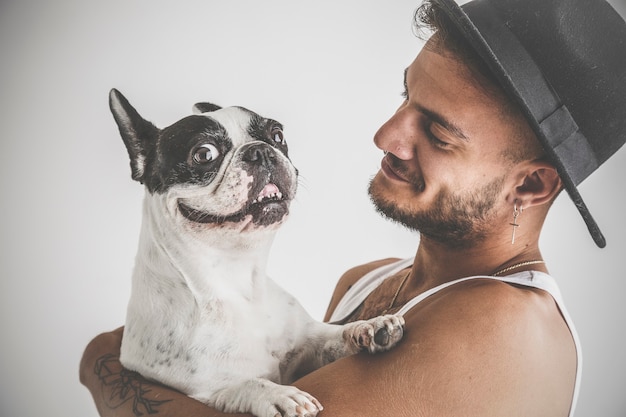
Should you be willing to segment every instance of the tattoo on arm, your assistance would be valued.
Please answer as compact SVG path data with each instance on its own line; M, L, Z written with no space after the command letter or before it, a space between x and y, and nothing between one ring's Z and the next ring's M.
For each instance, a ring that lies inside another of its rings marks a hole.
M119 362L119 358L112 354L105 354L96 361L95 368L95 373L102 384L103 398L106 406L112 409L117 409L127 402L132 401L132 410L135 416L141 416L145 414L155 414L159 412L158 407L163 404L172 400L170 399L157 400L148 398L151 391L150 387L152 384L136 372L123 368Z

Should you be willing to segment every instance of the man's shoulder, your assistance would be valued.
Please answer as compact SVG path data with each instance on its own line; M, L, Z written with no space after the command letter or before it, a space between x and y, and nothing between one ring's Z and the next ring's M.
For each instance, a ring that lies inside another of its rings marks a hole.
M565 415L571 403L576 371L576 354L571 335L550 295L541 291L485 279L476 279L453 285L425 299L405 314L406 328L404 339L393 350L377 355L358 354L337 361L318 370L303 380L303 387L310 390L337 415L399 415L480 416ZM341 381L339 385L329 385L328 380Z
M358 354L342 359L324 367L303 379L303 387L311 391L337 415L381 415L381 404L385 404L385 415L488 416L565 415L571 403L576 371L576 354L571 335L552 297L541 290L517 286L489 279L476 279L455 284L428 297L405 314L406 328L404 339L394 349L379 355ZM338 385L329 385L328 380L343 381Z
M406 326L405 340L390 355L405 367L407 378L415 377L414 383L422 383L429 379L432 384L450 383L449 388L460 395L471 393L495 405L504 398L503 405L535 397L544 405L553 399L564 407L571 399L576 369L576 352L571 334L550 294L538 289L517 286L490 279L477 279L456 284L424 301L405 314Z

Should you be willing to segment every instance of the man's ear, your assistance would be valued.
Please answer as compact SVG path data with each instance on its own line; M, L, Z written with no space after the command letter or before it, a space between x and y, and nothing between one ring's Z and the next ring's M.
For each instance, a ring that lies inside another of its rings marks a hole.
M550 202L556 197L562 188L562 182L557 170L553 165L545 161L537 160L528 163L520 173L518 182L510 198L521 202L524 208L540 205Z

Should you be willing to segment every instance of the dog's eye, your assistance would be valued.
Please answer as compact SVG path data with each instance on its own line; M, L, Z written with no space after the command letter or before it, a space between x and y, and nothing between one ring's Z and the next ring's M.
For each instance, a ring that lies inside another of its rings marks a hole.
M280 144L285 144L285 140L283 134L282 129L278 127L274 127L271 132L272 139L277 143Z
M193 156L193 159L195 163L201 164L213 161L218 158L220 154L218 150L214 145L210 144L203 144L196 150Z

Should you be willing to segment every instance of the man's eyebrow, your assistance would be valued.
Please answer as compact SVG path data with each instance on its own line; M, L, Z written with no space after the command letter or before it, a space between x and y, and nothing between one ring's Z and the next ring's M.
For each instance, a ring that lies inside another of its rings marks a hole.
M443 127L451 133L459 138L467 141L469 138L463 131L462 129L448 119L441 115L418 104L418 110L429 118ZM407 78L409 67L404 69L404 76L403 80L404 86L404 95L407 100L409 98L408 89Z
M444 128L457 137L466 141L469 141L469 137L464 133L462 129L448 119L444 117L444 116L433 111L425 108L421 106L418 106L419 111L425 115L430 119Z

